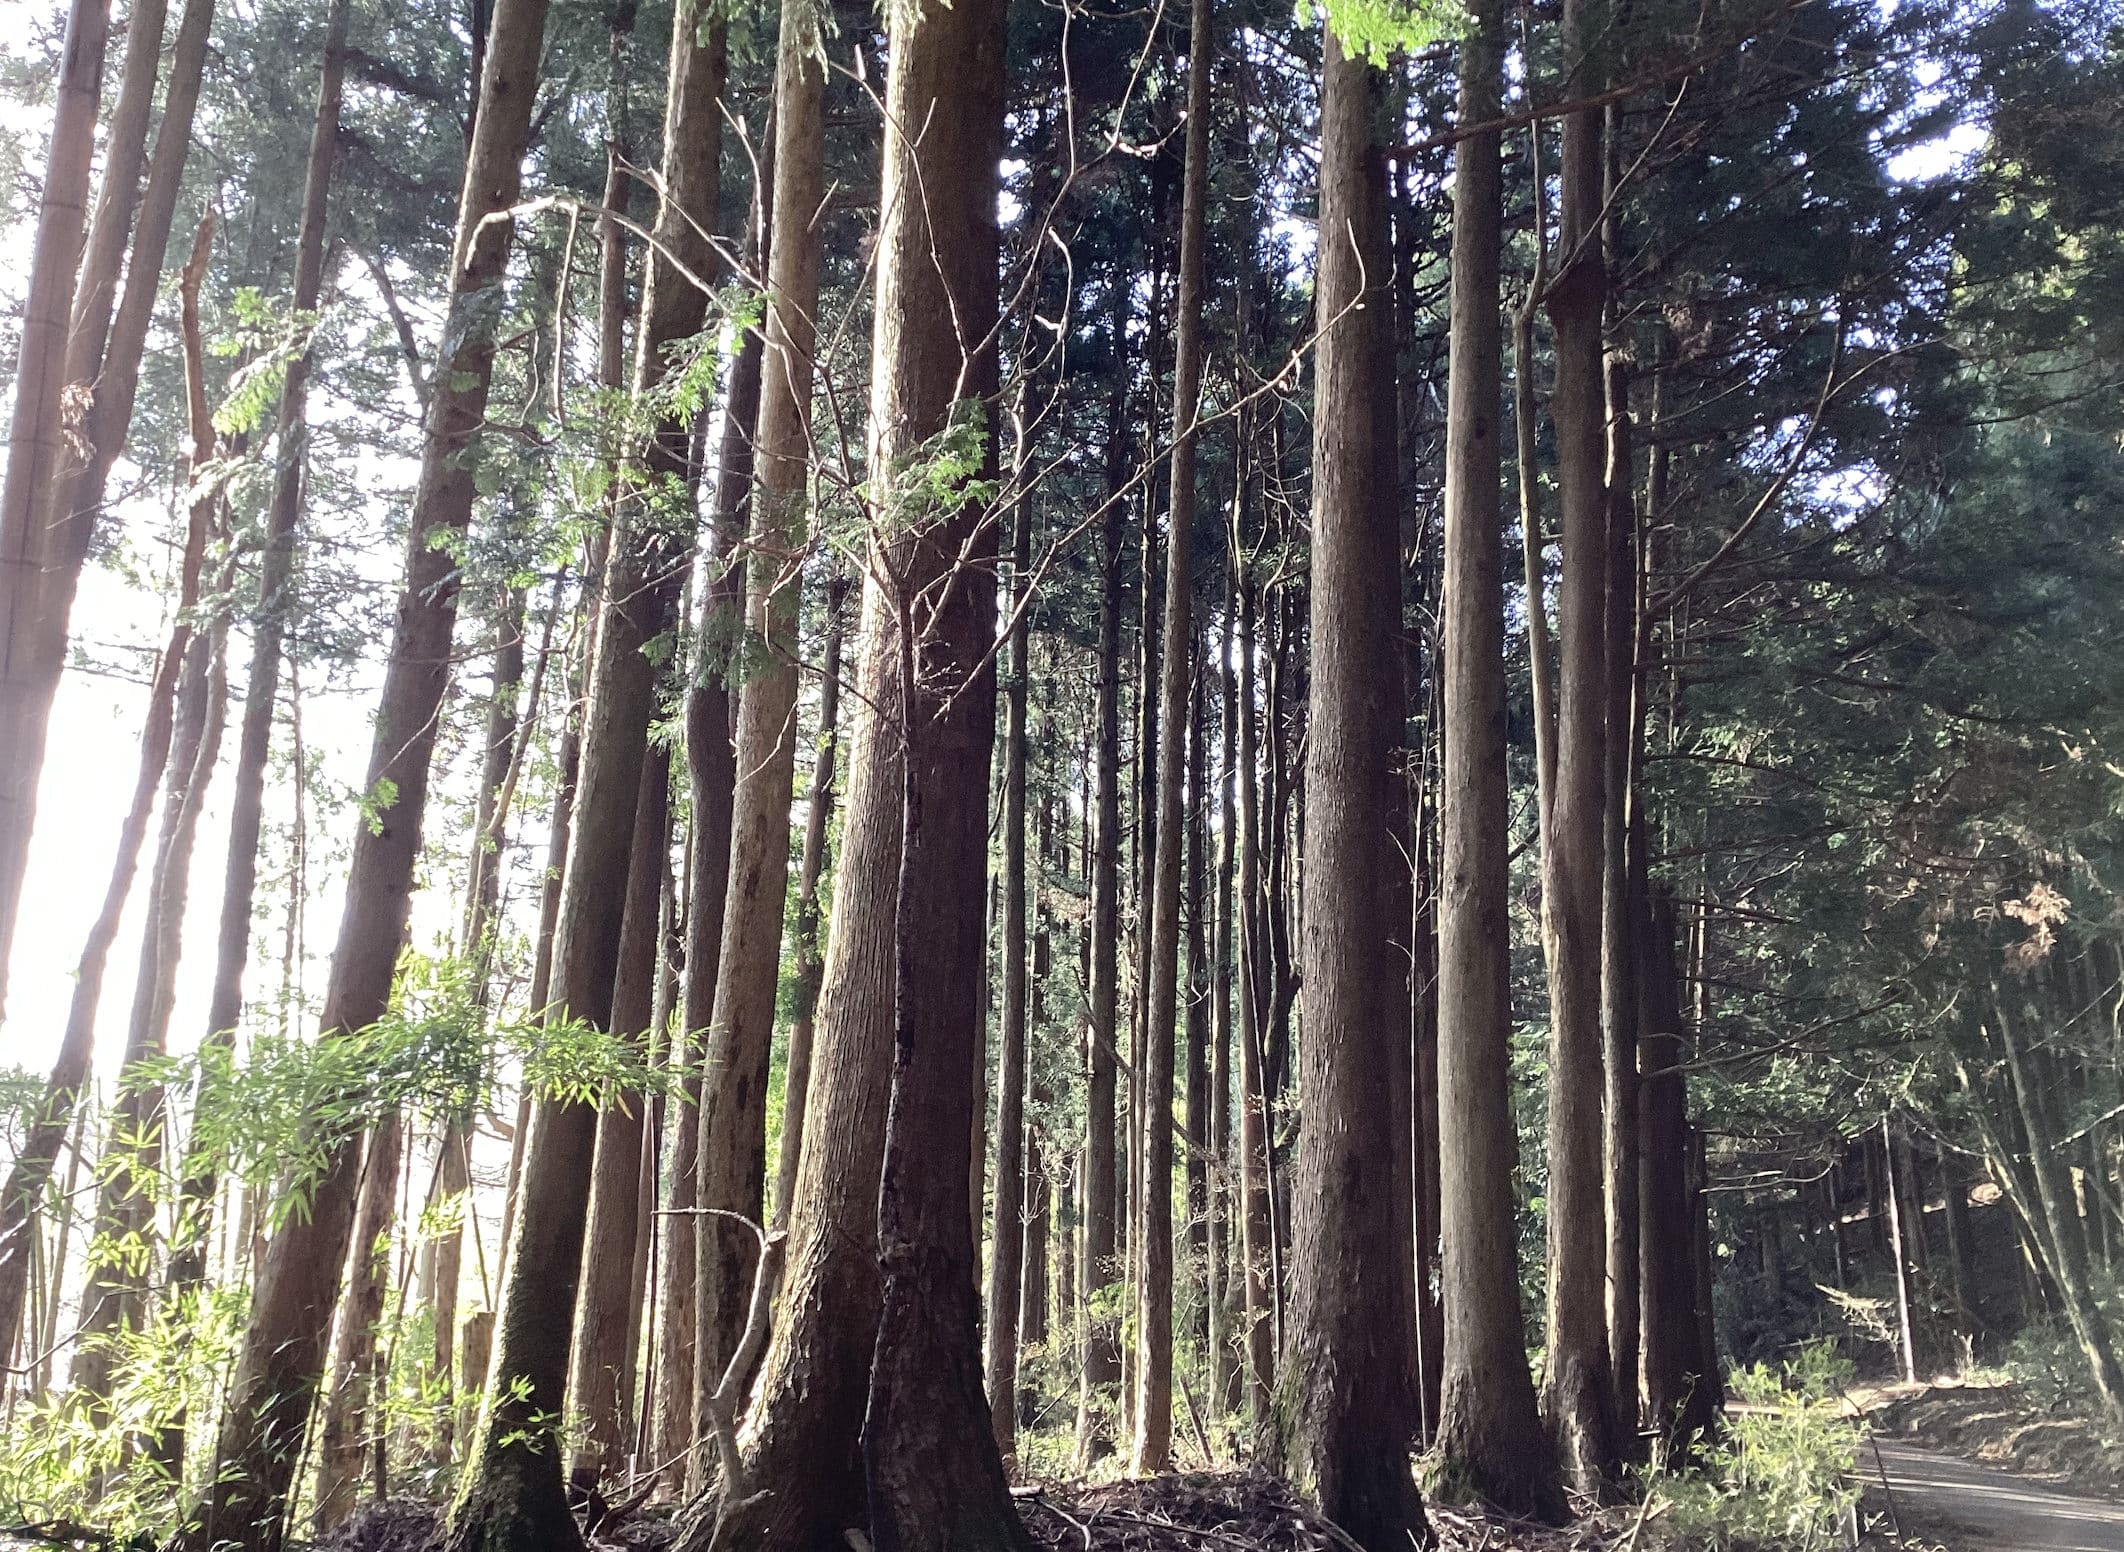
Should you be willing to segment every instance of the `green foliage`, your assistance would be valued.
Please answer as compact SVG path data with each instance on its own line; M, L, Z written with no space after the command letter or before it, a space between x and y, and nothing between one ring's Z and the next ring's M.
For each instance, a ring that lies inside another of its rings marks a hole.
M246 435L259 429L281 398L290 365L307 350L317 322L317 314L284 309L255 289L243 286L229 303L235 325L210 345L213 354L241 358L211 419L215 429L223 437Z
M976 398L954 401L943 428L900 457L884 480L876 482L871 492L872 518L887 537L915 533L955 515L970 505L992 504L1001 485L992 468L988 406Z
M1323 9L1327 25L1348 53L1384 70L1396 55L1411 53L1465 35L1471 21L1458 0L1316 0L1299 0L1298 15L1301 23L1312 26Z
M390 1009L375 1025L313 1041L269 1030L258 1033L241 1055L227 1042L209 1042L187 1055L140 1062L128 1073L127 1084L192 1091L194 1107L188 1150L191 1164L235 1175L273 1200L276 1219L307 1210L310 1193L341 1140L404 1109L436 1116L460 1116L493 1102L499 1074L514 1067L525 1090L541 1099L597 1104L622 1103L627 1095L663 1091L667 1075L629 1040L597 1029L584 1020L556 1016L490 1022L476 994L477 968L470 960L409 954L403 957ZM122 1257L128 1248L114 1243L105 1253Z
M1829 1343L1814 1343L1776 1367L1758 1364L1735 1372L1728 1380L1732 1404L1725 1428L1689 1470L1647 1472L1645 1521L1654 1539L1665 1545L1714 1550L1771 1547L1807 1552L1845 1545L1845 1528L1861 1493L1856 1469L1860 1430L1839 1402L1852 1371Z
M242 1334L249 1299L246 1287L194 1291L161 1302L146 1326L93 1337L113 1354L113 1380L107 1411L76 1391L17 1406L0 1421L0 1515L19 1523L64 1519L95 1524L117 1543L142 1534L157 1541L172 1528L177 1495L155 1445L194 1418L210 1418ZM198 1458L211 1440L194 1427L186 1433L187 1454Z

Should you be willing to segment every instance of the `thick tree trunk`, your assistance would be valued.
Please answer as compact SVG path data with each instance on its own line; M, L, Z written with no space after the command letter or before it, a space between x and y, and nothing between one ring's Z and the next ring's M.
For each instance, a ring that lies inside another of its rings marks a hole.
M28 634L53 535L33 520L39 496L64 455L61 424L69 323L85 232L109 30L111 0L71 0L61 44L53 123L40 192L18 351L4 487L0 487L0 706L8 728L21 728L16 704L33 696L36 666ZM7 974L26 864L41 762L41 742L17 735L6 739L0 758L0 1015L4 1015ZM11 1335L20 1321L20 1295L11 1318L6 1307L7 1261L0 1262L0 1330ZM116 168L127 140L114 116L106 167ZM20 1234L0 1220L0 1258ZM128 37L145 37L144 12L136 14Z
M876 1245L879 1177L892 1058L894 963L890 932L898 886L901 825L900 682L894 618L874 571L865 586L845 822L836 874L807 1105L807 1143L800 1155L774 1327L744 1429L744 1466L750 1493L715 1504L681 1538L683 1552L704 1548L798 1552L835 1542L866 1519L860 1445L879 1296Z
M820 262L825 70L815 8L801 0L786 0L778 48L766 331L755 455L759 481L746 567L746 676L739 703L729 869L713 1018L706 1050L698 1148L701 1208L757 1221L765 1216L765 1118L788 879L790 814L797 738L798 632L802 558L807 544L811 408ZM696 1438L707 1431L706 1407L745 1326L759 1244L750 1225L727 1217L702 1217L697 1223Z
M307 346L288 363L277 416L274 484L260 553L257 602L236 757L231 775L230 827L204 1040L226 1044L233 1041L243 1006L243 979L249 955L266 775L277 703L283 640L290 612L296 529L300 518L307 435L306 402L313 352ZM333 0L328 11L297 239L291 305L299 313L316 309L324 281L326 223L338 135L350 0ZM169 1268L174 1287L194 1287L203 1281L217 1182L213 1170L200 1170L186 1179L183 1190L188 1219Z
M881 1552L1030 1548L1009 1492L982 1391L967 1159L959 1150L979 1109L968 1074L981 1072L981 986L986 959L981 904L995 702L992 656L995 532L993 513L965 501L933 505L881 558L899 628L904 824L893 935L896 962L891 1103L878 1204L878 1256L883 1285L862 1438L872 1544ZM1005 7L1001 0L903 1L892 11L871 410L871 467L887 480L928 480L926 440L954 426L979 437L980 463L993 470L998 248L994 176L1003 130Z
M1550 951L1551 1033L1548 1135L1549 1276L1544 1404L1571 1485L1590 1492L1611 1476L1617 1458L1604 1289L1606 1266L1602 1130L1601 899L1607 687L1605 677L1606 516L1602 318L1606 284L1597 224L1602 204L1602 119L1597 109L1565 118L1558 248L1567 259L1547 294L1558 366L1552 407L1563 515L1559 732L1551 833L1545 838L1544 913ZM1586 0L1566 0L1563 47L1576 62L1564 88L1567 96L1584 95L1598 86Z
M1522 1514L1554 1516L1563 1508L1553 1449L1542 1428L1528 1365L1519 1294L1517 1211L1513 1182L1517 1148L1509 1063L1511 1029L1506 692L1498 412L1501 346L1498 287L1502 228L1500 135L1485 131L1456 146L1444 547L1444 708L1439 935L1437 1092L1444 1349L1437 1441L1441 1485ZM1504 35L1498 0L1481 0L1461 51L1460 118L1478 124L1499 115Z
M1322 333L1317 347L1311 638L1313 651L1303 815L1308 883L1302 938L1304 1025L1299 1080L1304 1129L1292 1195L1294 1220L1289 1347L1278 1403L1276 1454L1296 1485L1357 1543L1374 1552L1430 1541L1410 1463L1421 1408L1411 1359L1416 1335L1406 1108L1378 1096L1409 1093L1410 1051L1393 977L1380 976L1394 929L1393 814L1400 801L1401 675L1398 513L1378 493L1394 488L1392 402L1380 403L1382 353L1391 350L1383 152L1372 136L1380 114L1380 77L1330 33L1322 92L1320 243L1315 296Z
M657 1377L658 1392L655 1455L673 1489L682 1485L694 1431L698 1291L699 1111L703 1088L701 1045L713 1015L727 886L735 767L726 649L742 607L742 587L733 544L750 481L751 430L756 419L761 349L757 330L746 331L725 396L726 431L716 482L714 547L697 630L700 645L685 699L686 761L692 819L678 1052L684 1099L676 1114L660 1305L665 1333ZM710 23L717 79L721 77L727 23ZM676 54L694 49L691 19L674 35L674 75L681 68Z
M496 289L502 282L513 229L509 219L485 220L517 202L547 0L500 0L496 45L488 54L478 129L466 169L450 285L450 348L439 358L423 433L422 465L409 527L406 583L379 707L366 792L396 797L355 831L342 922L321 1023L326 1034L365 1029L385 1012L405 932L439 709L451 666L450 642L459 588L454 539L468 522L475 493L476 456L495 349ZM286 1501L322 1368L323 1348L355 1206L360 1136L341 1133L327 1138L327 1159L310 1193L308 1215L291 1217L274 1238L254 1286L252 1313L228 1396L208 1487L179 1538L186 1552L233 1542L252 1552L276 1552Z

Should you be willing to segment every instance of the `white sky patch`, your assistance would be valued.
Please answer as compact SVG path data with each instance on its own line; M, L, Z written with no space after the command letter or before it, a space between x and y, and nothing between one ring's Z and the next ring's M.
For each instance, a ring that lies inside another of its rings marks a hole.
M1890 176L1901 182L1929 182L1964 170L1983 148L1988 138L1987 130L1980 124L1965 121L1954 126L1946 134L1900 151L1888 160L1886 167Z

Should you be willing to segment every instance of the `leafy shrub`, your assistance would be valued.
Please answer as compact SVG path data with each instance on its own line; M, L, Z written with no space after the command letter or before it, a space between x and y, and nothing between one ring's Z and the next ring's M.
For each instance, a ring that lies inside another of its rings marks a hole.
M1716 1549L1785 1548L1806 1552L1845 1545L1844 1529L1856 1507L1861 1485L1855 1468L1861 1432L1838 1403L1852 1370L1828 1342L1811 1343L1777 1366L1755 1364L1729 1376L1730 1408L1725 1430L1706 1447L1690 1470L1650 1472L1645 1481L1647 1527L1664 1544Z

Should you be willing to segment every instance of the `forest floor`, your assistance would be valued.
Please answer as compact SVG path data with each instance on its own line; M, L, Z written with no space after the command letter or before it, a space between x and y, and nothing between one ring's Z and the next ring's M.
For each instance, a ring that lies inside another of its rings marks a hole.
M1069 1484L1017 1490L1021 1515L1039 1552L1346 1552L1354 1545L1343 1531L1302 1509L1282 1481L1257 1472L1177 1474L1091 1486ZM1440 1552L1592 1552L1637 1542L1628 1513L1599 1514L1559 1529L1507 1518L1433 1506L1430 1513ZM427 1552L440 1526L440 1509L417 1499L368 1501L338 1528L313 1544L313 1552ZM666 1552L677 1536L677 1522L667 1511L651 1510L628 1517L624 1524L599 1526L589 1539L594 1552Z

